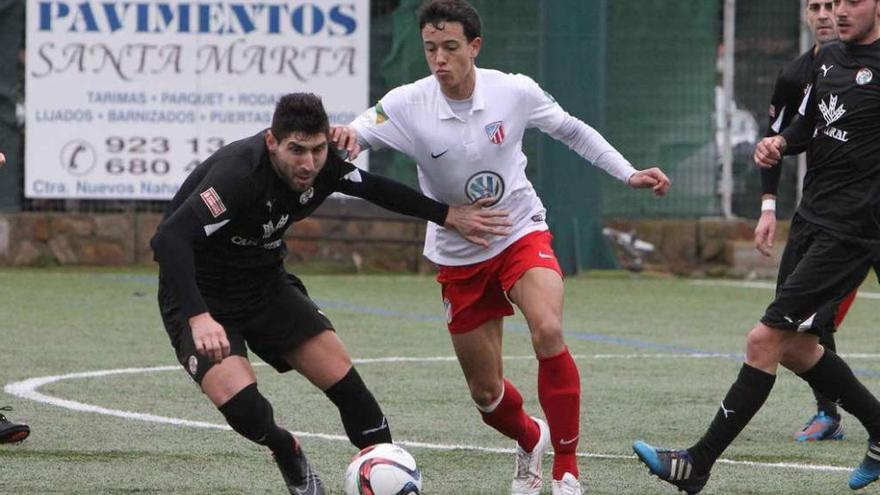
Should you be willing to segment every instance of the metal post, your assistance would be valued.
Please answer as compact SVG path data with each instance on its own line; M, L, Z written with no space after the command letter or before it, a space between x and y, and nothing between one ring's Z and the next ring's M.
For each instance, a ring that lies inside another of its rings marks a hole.
M721 208L723 216L728 219L733 218L732 203L733 181L732 121L734 90L735 16L736 10L736 0L724 0L723 37L722 79L723 99L721 112L723 116L723 134L721 154L722 169L721 178L719 186L721 198Z

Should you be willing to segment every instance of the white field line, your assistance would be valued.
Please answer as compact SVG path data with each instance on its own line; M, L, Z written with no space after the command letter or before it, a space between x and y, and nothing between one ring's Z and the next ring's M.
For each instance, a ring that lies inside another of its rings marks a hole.
M41 387L58 381L101 377L113 375L150 373L179 370L180 366L156 366L158 367L127 368L91 371L33 378L7 384L4 388L5 393L18 397L75 411L96 413L129 420L135 420L179 426L226 430L230 430L229 425L189 420L136 412L112 409L46 395L37 390ZM403 440L396 442L406 447L445 451L462 450L488 453L513 454L515 449L489 447L465 444L444 444ZM848 472L851 468L838 466L795 463L768 463L719 459L719 463L757 467L834 472ZM717 355L669 354L598 354L589 356L575 356L579 358L607 359L611 358L638 359L662 357L672 358L705 357L712 357ZM396 357L361 359L352 360L360 364L390 362L446 362L455 360L454 356L422 357ZM347 442L347 436L311 432L293 431L295 436ZM624 460L635 459L633 455L602 454L579 452L577 456L587 458ZM505 359L533 359L533 356L506 356ZM253 363L258 366L265 363Z
M772 282L740 281L721 280L697 280L689 282L694 285L714 287L752 288L755 289L768 289L772 290L776 288L776 284ZM880 293L876 292L863 291L859 291L857 297L857 298L868 299L880 299Z

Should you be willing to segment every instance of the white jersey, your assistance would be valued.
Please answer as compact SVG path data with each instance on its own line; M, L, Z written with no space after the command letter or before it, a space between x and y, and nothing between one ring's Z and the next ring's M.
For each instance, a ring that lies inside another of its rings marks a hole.
M490 208L506 210L513 225L510 237L492 237L488 249L470 243L453 230L429 222L423 254L438 265L456 266L476 263L492 258L527 233L548 229L545 219L546 210L525 173L527 159L522 150L522 138L526 128L536 128L564 142L584 157L624 181L635 171L598 133L567 113L529 77L476 68L476 80L470 112L464 119L456 115L433 76L393 89L374 107L361 114L352 124L360 140L373 149L390 147L406 154L417 162L419 184L425 195L450 205L468 204L482 197L498 198Z

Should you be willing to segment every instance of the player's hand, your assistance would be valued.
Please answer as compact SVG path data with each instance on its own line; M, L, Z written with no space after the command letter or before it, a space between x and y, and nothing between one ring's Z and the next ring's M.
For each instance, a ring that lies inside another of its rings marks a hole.
M0 153L0 167L2 167L4 166L6 162L6 158L4 154L2 153Z
M347 160L353 160L359 155L361 148L358 142L356 130L349 126L342 125L340 126L331 126L329 138L331 143L336 145L338 149L347 151L348 155Z
M755 238L754 240L756 249L765 256L771 256L771 250L774 245L774 241L776 225L776 212L771 210L762 211L757 225L755 229Z
M504 210L496 210L485 208L496 199L491 197L477 199L473 204L461 206L450 206L444 227L455 229L463 237L470 242L486 248L490 247L485 235L505 236L509 235L512 224L508 217L509 213Z
M757 165L765 168L769 168L778 164L787 145L785 138L780 135L763 138L757 145L754 154L754 160Z
M663 196L672 184L669 179L660 168L653 167L651 168L639 171L632 175L627 181L630 186L637 189L651 188L656 196Z
M199 353L207 357L214 363L219 363L226 357L230 356L230 345L223 326L213 319L209 313L205 312L192 317L189 320L190 326L192 330L192 335L196 349Z

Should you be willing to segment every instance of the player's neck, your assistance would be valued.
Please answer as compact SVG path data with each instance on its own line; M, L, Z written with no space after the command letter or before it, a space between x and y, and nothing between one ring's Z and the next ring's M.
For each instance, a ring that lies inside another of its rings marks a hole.
M441 84L441 90L446 97L455 100L465 100L471 97L473 94L475 86L476 76L475 68L473 66L464 79L458 85L450 87L443 87Z

